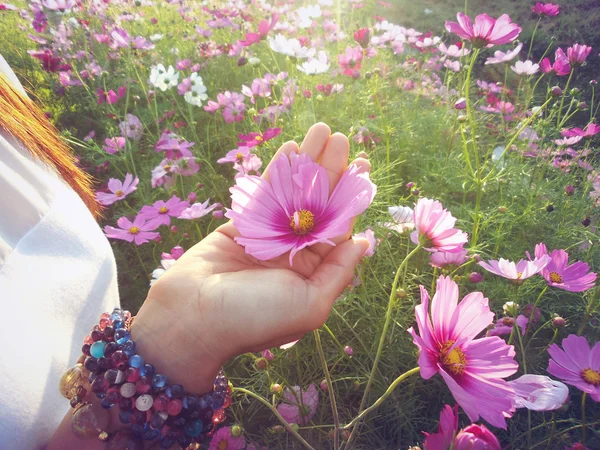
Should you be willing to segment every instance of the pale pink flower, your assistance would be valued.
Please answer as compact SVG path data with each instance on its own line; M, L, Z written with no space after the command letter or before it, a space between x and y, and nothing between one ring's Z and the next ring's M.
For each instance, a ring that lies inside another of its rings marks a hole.
M511 42L517 38L521 31L520 27L513 23L507 14L501 15L497 20L485 14L477 15L473 24L468 16L460 12L456 14L458 22L454 22L446 21L445 26L448 31L456 34L463 39L470 40L475 47L490 47Z
M310 384L307 390L303 390L298 386L292 386L294 394L287 388L284 393L284 402L277 406L277 410L288 423L293 423L301 425L307 425L313 417L318 407L319 395L317 388L314 384Z
M154 220L160 225L170 225L172 217L176 218L180 216L184 210L190 206L188 201L181 200L177 196L173 195L168 201L158 200L152 205L144 205L140 211L139 216L149 221Z
M247 175L255 175L260 176L259 170L262 166L262 160L256 154L250 154L245 156L241 162L235 162L233 167L237 172L234 179Z
M454 266L458 267L467 261L468 250L462 250L457 252L445 252L441 251L432 253L430 257L430 266L437 268L445 268L448 266Z
M439 43L438 48L441 52L447 56L452 57L459 57L468 55L471 51L464 46L460 47L457 45L453 44L447 47L444 43Z
M516 320L516 324L521 330L522 337L526 334L527 329L527 325L529 321L528 317L524 315L518 315L516 319L508 316L502 317L497 320L493 328L488 331L487 336L496 336L509 335L512 331Z
M520 259L517 263L501 258L498 260L490 260L489 262L481 261L478 264L488 271L500 276L514 281L515 282L521 282L539 273L547 266L551 259L548 255L542 255L542 256L531 261Z
M211 204L213 205L208 206L210 199L208 199L202 203L198 202L193 204L181 212L179 219L185 219L189 220L198 219L210 213L214 209L219 205L216 203Z
M107 186L110 193L102 192L96 192L96 198L98 202L105 206L110 205L124 198L136 190L139 182L138 176L134 179L132 174L127 173L125 177L124 181L112 178L109 179Z
M241 163L245 158L251 154L251 148L243 146L240 146L239 148L229 151L224 157L217 160L217 163L222 164L231 162L232 163Z
M525 408L536 411L546 411L555 410L561 407L567 400L569 393L568 387L564 384L545 376L529 374L527 374L508 382L510 386L514 389L516 395L515 400L515 404L516 408Z
M514 65L510 67L516 74L521 75L533 75L539 71L539 64L534 64L531 60L527 60L523 62L518 60Z
M408 330L420 352L418 361L421 376L426 380L439 373L447 384L455 399L472 421L478 420L480 416L494 426L506 428L505 418L512 416L514 391L504 379L517 371L518 365L514 360L515 353L514 348L498 337L486 337L475 339L493 320L494 314L490 311L487 298L480 292L471 292L458 303L459 292L458 285L448 277L441 276L437 282L436 292L431 302L431 313L429 313L429 296L424 287L420 285L421 295L421 304L416 307L415 311L419 334L412 327Z
M359 45L355 47L347 47L344 54L338 56L338 62L340 66L343 70L343 73L347 75L352 76L353 72L361 68L361 66L363 55L362 49Z
M369 246L365 252L363 256L369 257L373 256L376 248L378 244L377 239L373 230L368 228L363 232L361 232L354 235L354 237L367 239L369 243Z
M399 233L402 233L409 230L413 230L415 228L414 219L414 213L413 209L407 206L388 206L388 212L392 218L393 222L388 222L381 224L385 227Z
M440 251L451 252L459 252L463 250L463 246L468 240L467 234L458 229L454 228L457 219L452 216L450 212L445 209L439 201L426 198L422 198L417 201L414 211L414 221L416 230L410 236L413 243L417 244L421 243L426 250L432 252Z
M193 156L190 148L196 143L186 141L185 139L168 130L166 130L160 137L155 146L155 150L158 152L164 152L167 159L177 159L183 157L189 157Z
M143 133L143 124L137 116L131 114L127 114L126 120L119 124L119 128L123 136L138 141L141 137Z
M579 135L575 135L577 136L568 137L561 139L557 139L554 141L556 145L563 146L563 145L568 146L574 145L583 139L583 136Z
M123 137L114 137L112 138L105 138L105 145L103 145L103 149L110 154L114 154L118 152L124 148L127 140Z
M283 155L273 162L269 181L253 175L237 178L236 185L230 189L232 196L232 207L226 214L241 235L235 238L236 242L245 247L247 253L261 260L269 260L290 251L289 262L291 266L295 254L303 248L319 243L333 244L332 239L349 231L352 218L361 213L369 206L376 192L376 186L370 181L368 173L360 171L357 166L352 165L345 171L333 192L329 195L328 175L325 169L306 154L291 153L289 156Z
M513 50L506 52L499 51L495 51L493 57L488 57L485 63L485 65L501 63L510 61L516 57L520 52L523 46L523 43L519 43Z
M583 64L592 50L592 47L576 43L572 46L567 49L567 58L572 66L577 66Z
M104 231L107 237L110 238L124 240L130 242L134 242L138 246L155 239L161 235L159 233L154 231L158 226L158 224L152 221L148 222L141 217L137 216L132 223L127 217L120 217L117 222L118 229L111 226L105 226Z

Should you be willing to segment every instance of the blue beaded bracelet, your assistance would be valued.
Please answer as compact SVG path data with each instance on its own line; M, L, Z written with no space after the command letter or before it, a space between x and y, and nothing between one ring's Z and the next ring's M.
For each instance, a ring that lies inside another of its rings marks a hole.
M117 405L120 410L119 417L122 423L131 425L131 432L147 441L159 440L161 448L169 449L175 442L185 447L193 443L202 443L206 436L211 436L216 430L217 425L225 419L225 410L231 402L229 382L221 369L217 375L212 392L200 396L187 393L180 384L170 384L166 376L156 372L154 366L146 362L143 357L137 353L135 343L131 338L129 328L134 319L128 311L115 308L111 314L103 313L99 323L84 340L82 350L85 356L83 366L89 373L90 390L100 399L103 408L109 409Z

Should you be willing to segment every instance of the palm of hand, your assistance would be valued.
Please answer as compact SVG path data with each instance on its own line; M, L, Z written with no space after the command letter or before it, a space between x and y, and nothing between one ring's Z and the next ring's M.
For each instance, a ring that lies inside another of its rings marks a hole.
M245 249L233 240L240 233L229 223L222 226L188 251L152 288L149 297L170 298L168 306L182 311L188 328L202 330L201 346L205 352L225 360L240 353L259 350L293 341L324 323L335 300L350 281L356 264L366 249L366 242L349 240L350 232L336 239L336 247L320 244L301 250L294 258L293 268L289 266L289 254L267 261L260 261L245 253ZM295 151L306 152L327 169L330 179L330 193L347 166L349 147L347 138L339 133L331 136L328 126L319 123L310 129L300 149L293 141L283 145L273 159L280 154ZM366 160L358 160L354 162L368 171L369 166ZM269 166L262 176L268 178Z

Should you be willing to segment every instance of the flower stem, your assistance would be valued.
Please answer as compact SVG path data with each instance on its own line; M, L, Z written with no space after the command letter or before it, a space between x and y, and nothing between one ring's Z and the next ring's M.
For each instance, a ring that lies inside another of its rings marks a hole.
M582 396L581 403L581 420L582 424L581 433L581 443L585 446L587 430L586 419L586 410L585 412L586 404L587 394L585 391Z
M531 52L535 36L537 30L541 21L542 17L543 16L540 16L533 31L527 56L526 60L527 59L529 59Z
M565 98L568 93L568 90L574 71L572 67L561 99L560 106L558 111L557 120L557 125L560 124L561 121L560 121L564 103Z
M546 449L547 450L549 450L550 446L550 444L552 441L553 436L556 428L556 412L553 412L552 417L552 426L549 435L548 443Z
M364 407L377 370L385 342L385 338L391 321L393 308L397 294L397 289L400 275L410 259L421 249L421 245L417 245L417 247L410 252L401 263L396 272L389 298L382 332L373 365L359 408L359 417L361 417L361 413ZM347 442L348 447L358 427L355 427L352 432ZM353 422L359 423L355 419Z
M542 291L541 291L536 300L534 303L529 319L526 330L526 335L530 330L532 325L532 321L535 313L535 310L538 304L542 297L548 289L548 285L546 285Z
M340 425L334 389L327 363L324 353L320 337L319 330L314 330L314 335L319 356L325 376L330 399L334 424L334 450L339 450L339 429Z
M290 425L279 413L275 407L271 405L268 401L259 395L252 392L243 388L234 387L232 392L238 392L243 393L252 397L264 404L274 414L287 430L297 438L307 449L311 450L315 450L298 432L293 429Z
M340 429L344 430L348 429L358 424L361 419L374 410L379 407L394 390L401 383L407 378L411 376L420 372L420 367L416 367L402 374L397 378L394 381L388 388L383 395L376 400L372 405L363 411L357 416L348 424Z

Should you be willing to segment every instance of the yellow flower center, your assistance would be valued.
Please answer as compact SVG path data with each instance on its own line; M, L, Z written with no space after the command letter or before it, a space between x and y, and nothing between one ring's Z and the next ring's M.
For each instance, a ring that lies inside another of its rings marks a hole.
M314 227L314 214L307 210L303 209L299 211L296 211L292 217L291 216L290 227L299 235L304 235L310 232Z
M164 170L168 172L171 168L171 165L168 165L168 164L164 166Z
M264 141L263 140L262 136L256 136L255 139L256 141L260 142Z
M563 281L562 276L555 272L551 272L549 276L550 276L550 280L554 283L562 283Z
M587 369L583 369L581 374L583 378L586 382L591 384L595 386L600 386L600 372L594 370L590 368L585 368Z
M504 319L503 317L503 324L507 326L512 326L513 324L513 319L509 317L505 317Z
M520 279L522 276L523 275L522 272L518 272L517 275L517 279Z
M224 439L220 441L217 446L218 450L227 450L228 446L228 441L225 439Z
M132 226L129 230L130 233L135 235L136 234L140 232L140 229L138 227L134 226Z
M463 373L465 369L467 361L465 355L460 348L456 347L452 348L454 341L450 340L445 343L440 350L440 359L445 368L455 375L459 375Z
M242 153L240 152L239 151L236 155L236 159L239 163L243 162L243 160L244 158Z
M120 197L124 195L124 192L121 190L117 190L115 193L116 196Z
M166 214L168 212L168 208L163 206L163 207L160 208L159 211L160 214Z

